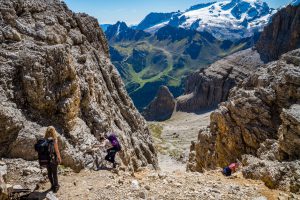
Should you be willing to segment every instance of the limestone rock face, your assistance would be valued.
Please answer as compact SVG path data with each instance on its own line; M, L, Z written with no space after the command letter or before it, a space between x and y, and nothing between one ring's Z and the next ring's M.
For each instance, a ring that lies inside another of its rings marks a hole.
M8 198L8 193L6 184L7 174L7 166L4 162L0 161L0 199L7 200Z
M246 167L242 169L243 176L247 178L261 180L270 188L275 189L280 189L282 190L300 194L300 161L298 160L291 162L285 162L271 161L257 158L249 155L244 155L242 162Z
M249 154L262 157L262 159L285 161L292 161L299 158L299 136L300 132L299 125L299 113L300 95L299 91L300 85L300 49L299 49L283 55L280 60L268 64L260 68L241 84L231 90L228 101L222 103L216 111L211 114L211 120L210 129L200 131L198 141L191 146L190 160L187 168L194 171L200 171L206 168L224 167L230 163L240 159L243 154ZM264 153L266 150L272 148L278 152ZM279 141L278 144L270 144L269 139Z
M281 116L282 124L279 128L278 135L279 133L279 144L281 149L287 154L288 154L290 160L300 159L300 105L298 104L294 104L288 109L283 109Z
M221 102L226 101L228 97L229 91L239 82L245 79L250 73L254 71L263 64L257 52L249 49L233 54L216 62L206 69L197 72L193 74L187 79L185 91L185 95L181 96L177 98L177 110L187 112L198 112L204 109L215 107Z
M144 116L146 120L151 121L163 121L169 119L172 115L173 112L176 104L176 102L172 94L166 86L162 86L159 90L155 98L144 111Z
M151 137L143 117L139 114L125 90L119 74L109 60L108 47L107 42L97 20L85 14L76 14L69 10L65 4L58 0L0 0L1 7L0 12L0 138L0 156L33 160L37 158L33 148L36 139L42 137L47 126L51 125L55 126L60 135L59 139L64 165L69 166L78 171L85 166L89 166L94 161L91 152L92 145L99 143L99 138L109 131L115 131L123 147L123 151L118 154L123 164L129 168L134 169L151 164L157 166L157 160Z
M279 11L272 17L272 21L270 25L266 26L260 37L260 38L256 45L256 49L260 54L263 61L267 62L277 60L282 54L300 47L300 5L294 6L290 5L284 8Z

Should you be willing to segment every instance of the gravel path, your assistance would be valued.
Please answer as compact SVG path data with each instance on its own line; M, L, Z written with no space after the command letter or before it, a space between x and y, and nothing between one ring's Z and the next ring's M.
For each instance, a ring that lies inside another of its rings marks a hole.
M184 172L186 169L186 162L188 157L191 141L197 141L198 133L200 129L208 126L210 122L210 116L211 112L206 112L202 114L186 113L181 112L177 112L173 114L172 118L166 121L162 122L149 122L150 128L154 137L155 144L158 150L159 154L159 165L162 171L171 172L175 171L179 171ZM162 131L159 135L158 130Z
M71 174L60 176L61 189L56 195L57 198L64 200L79 200L83 199L88 200L134 200L138 199L161 200L191 200L202 199L213 200L217 199L222 200L232 199L255 200L272 200L280 198L283 199L288 199L289 194L269 189L260 181L247 180L242 178L240 173L230 178L226 178L217 171L212 171L203 174L197 173L171 172L173 173L158 172L145 170L138 173L132 174L120 171L118 174L107 171L83 171L78 174ZM51 187L47 184L42 187L39 193L35 194L45 195L44 191Z

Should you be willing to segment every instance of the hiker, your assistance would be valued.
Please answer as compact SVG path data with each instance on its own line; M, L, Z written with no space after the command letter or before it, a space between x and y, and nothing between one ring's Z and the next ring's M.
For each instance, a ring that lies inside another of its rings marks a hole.
M51 190L55 193L57 192L59 188L58 179L58 166L61 162L62 161L58 146L58 138L57 133L54 127L53 126L49 126L46 131L45 134L44 138L39 140L35 145L35 149L38 153L39 162L41 167L46 167L48 172L48 177L51 184Z
M224 168L223 169L222 174L223 172L223 175L227 176L231 176L231 174L237 171L239 167L239 163L231 163L230 165Z
M51 184L51 188L55 193L57 192L59 188L58 179L58 174L57 172L58 166L61 162L62 161L58 146L58 138L57 133L54 127L53 126L49 126L46 131L45 135L45 139L50 140L52 140L54 147L54 151L53 153L54 159L50 159L48 166L47 165L48 177L49 179Z
M107 154L104 159L112 163L113 164L113 168L116 168L117 162L116 164L115 157L116 153L120 151L121 150L121 146L118 140L116 135L114 134L110 134L109 136L105 136L105 138L101 145L95 146L98 147L103 147L108 148L107 150Z

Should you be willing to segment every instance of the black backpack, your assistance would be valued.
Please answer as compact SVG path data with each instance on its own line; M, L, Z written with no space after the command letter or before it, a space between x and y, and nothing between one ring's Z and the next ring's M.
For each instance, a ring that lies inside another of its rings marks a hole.
M55 161L56 160L55 157L56 157L54 148L54 144L53 140L43 139L39 139L35 145L34 146L34 147L38 154L38 160L41 167L47 167L50 163Z

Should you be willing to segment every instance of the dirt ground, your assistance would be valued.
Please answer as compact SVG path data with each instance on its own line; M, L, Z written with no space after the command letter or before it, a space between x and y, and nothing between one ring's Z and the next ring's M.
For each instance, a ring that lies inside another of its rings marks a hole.
M275 190L268 189L262 182L243 179L240 174L227 178L217 171L211 171L203 174L197 173L189 173L178 171L174 171L170 173L166 172L158 172L149 170L145 170L134 174L123 172L114 173L108 170L94 171L85 170L78 174L72 173L58 177L62 188L55 195L58 199L69 200L108 200L117 199L115 200L134 199L168 200L175 199L189 200L198 199L241 199L258 200L289 199L289 194ZM47 194L45 191L51 186L47 183L35 195L43 199ZM52 193L48 193L48 196L53 196Z

